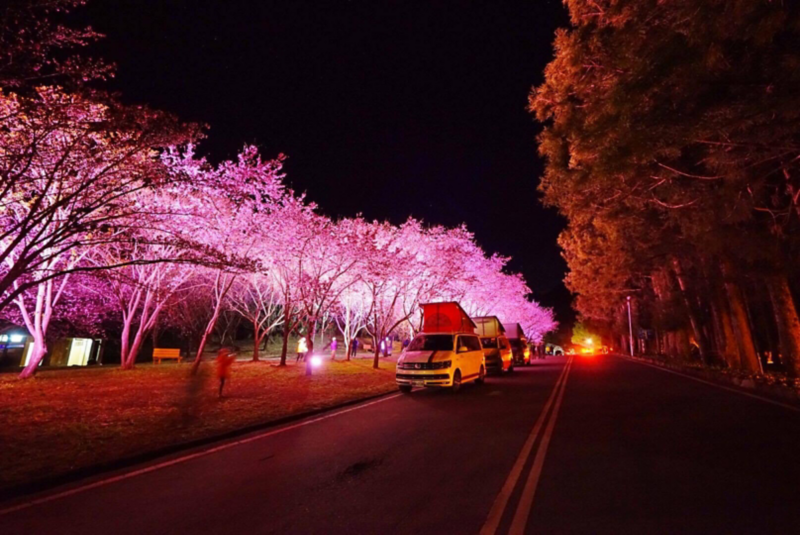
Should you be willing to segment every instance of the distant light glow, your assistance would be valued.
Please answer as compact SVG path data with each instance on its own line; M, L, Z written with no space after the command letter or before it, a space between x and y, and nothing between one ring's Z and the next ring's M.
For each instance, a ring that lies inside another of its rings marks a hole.
M10 336L10 342L13 343L19 343L23 341L24 337L24 335L18 334L13 334L11 335Z
M321 366L322 362L322 361L321 357L314 355L316 356L312 356L310 360L311 364L313 367L317 367Z
M586 338L585 342L587 343L585 344L591 345L593 344L593 340L590 338Z

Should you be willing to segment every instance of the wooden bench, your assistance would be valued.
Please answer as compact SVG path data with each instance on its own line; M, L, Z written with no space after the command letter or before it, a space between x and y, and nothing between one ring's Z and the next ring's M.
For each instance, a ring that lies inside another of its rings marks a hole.
M153 348L153 360L154 364L160 364L161 360L166 359L172 359L177 360L178 363L182 362L182 357L180 353L180 349L174 348Z

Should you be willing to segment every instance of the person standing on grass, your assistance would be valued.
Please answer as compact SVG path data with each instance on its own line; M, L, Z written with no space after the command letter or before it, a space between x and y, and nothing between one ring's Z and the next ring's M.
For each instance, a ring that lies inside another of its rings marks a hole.
M336 353L337 347L338 344L335 336L334 336L331 341L329 345L331 350L331 361L335 360Z
M356 358L357 354L358 344L359 344L358 339L354 337L351 342L350 348L351 356Z
M223 391L226 380L230 379L231 367L236 358L236 352L228 348L220 348L216 360L216 367L217 376L219 379L219 390L218 397L223 398Z
M305 356L308 351L308 348L305 337L301 337L298 341L297 350L297 355L296 362L298 362L305 359Z

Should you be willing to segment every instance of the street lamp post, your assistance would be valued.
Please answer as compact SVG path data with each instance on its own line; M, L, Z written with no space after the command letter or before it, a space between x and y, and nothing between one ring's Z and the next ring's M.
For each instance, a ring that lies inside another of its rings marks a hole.
M629 325L629 340L630 354L633 358L634 354L634 346L632 326L631 307L631 297L627 295L627 306Z

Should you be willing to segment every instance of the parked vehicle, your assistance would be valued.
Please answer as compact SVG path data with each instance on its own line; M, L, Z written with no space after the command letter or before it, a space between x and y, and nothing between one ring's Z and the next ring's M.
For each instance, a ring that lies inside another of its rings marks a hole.
M437 387L447 387L457 392L464 383L473 382L481 384L485 381L486 369L483 351L479 337L475 333L476 325L456 302L423 304L423 329L409 344L398 359L396 375L396 381L401 392L409 393L414 386Z
M522 328L519 323L505 323L504 325L507 337L512 350L513 357L515 365L521 365L526 366L530 365L531 355L531 351L529 347L527 339Z
M473 319L477 327L477 332L480 336L485 358L486 368L489 373L494 373L513 372L514 368L514 360L511 346L508 339L505 334L505 328L496 316L489 316L485 317L477 317Z
M560 346L553 344L547 343L545 349L545 354L557 356L561 356L565 354L564 349Z

